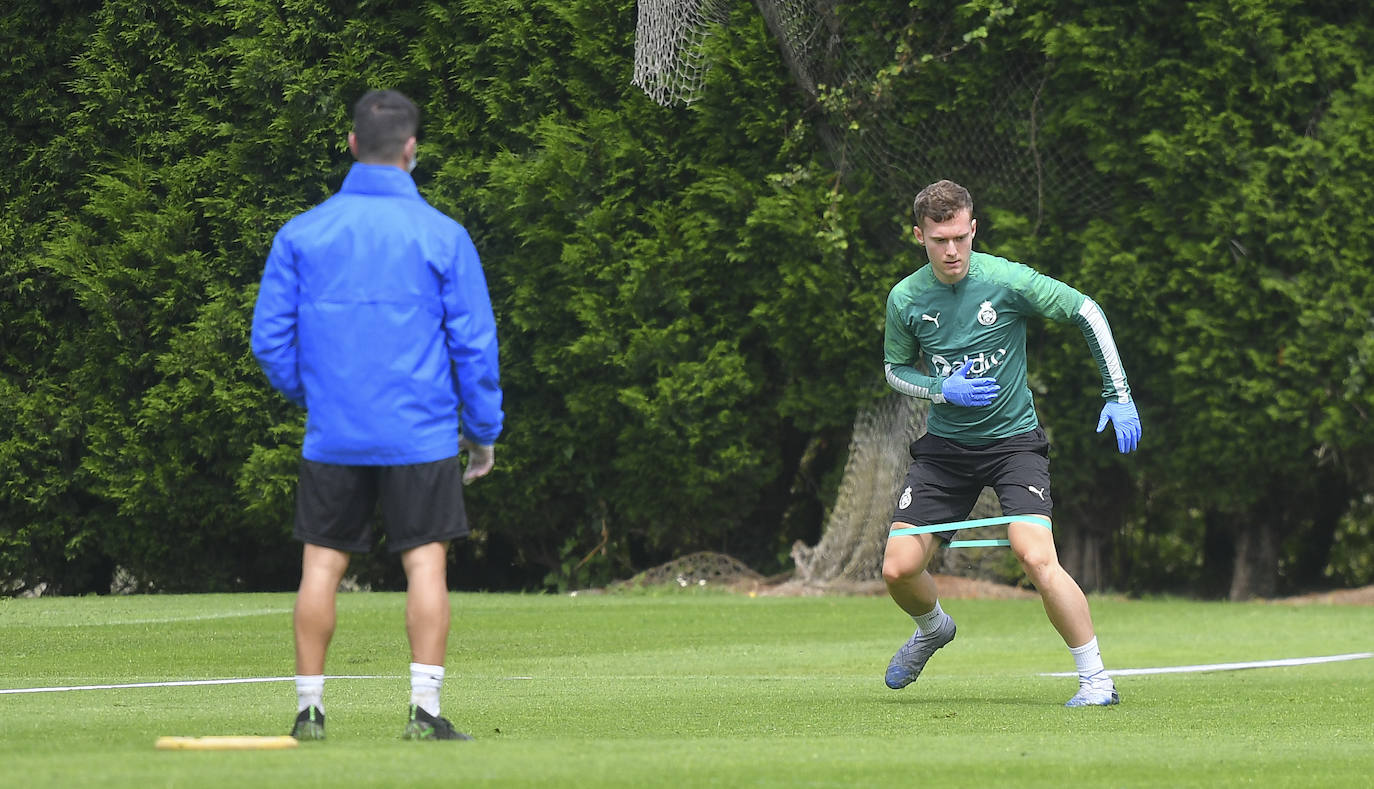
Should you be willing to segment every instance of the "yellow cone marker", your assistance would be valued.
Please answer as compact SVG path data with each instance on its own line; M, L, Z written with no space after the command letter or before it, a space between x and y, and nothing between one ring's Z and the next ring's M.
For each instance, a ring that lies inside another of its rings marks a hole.
M163 736L156 739L155 748L159 750L268 750L297 748L299 744L295 738L287 735L278 736L206 736L198 737L176 736Z

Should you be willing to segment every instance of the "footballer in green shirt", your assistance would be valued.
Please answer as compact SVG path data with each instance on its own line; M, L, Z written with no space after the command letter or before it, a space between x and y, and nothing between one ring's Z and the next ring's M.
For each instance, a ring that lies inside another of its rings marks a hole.
M939 605L937 584L926 569L936 547L952 539L958 524L968 517L983 487L993 487L1007 520L1010 546L1039 592L1049 618L1076 661L1080 688L1066 706L1104 706L1119 703L1119 694L1102 661L1086 596L1058 561L1052 535L1052 501L1046 436L1038 421L1026 370L1026 322L1037 317L1078 325L1100 370L1104 402L1097 431L1112 423L1120 453L1133 452L1141 435L1140 421L1106 316L1094 301L1073 288L1021 264L971 249L977 226L969 191L944 179L923 189L914 200L914 236L923 246L930 262L896 284L888 295L884 347L886 381L898 392L931 401L926 433L911 445L912 462L898 499L883 564L883 576L892 599L916 622L916 633L893 656L884 681L897 690L915 681L933 653L953 640L957 627Z

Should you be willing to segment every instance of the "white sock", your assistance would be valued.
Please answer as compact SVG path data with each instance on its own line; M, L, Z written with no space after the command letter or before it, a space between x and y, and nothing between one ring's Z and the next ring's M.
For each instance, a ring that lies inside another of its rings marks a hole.
M312 706L323 712L322 697L325 676L321 675L296 675L295 680L298 702L298 713Z
M1110 677L1105 669L1098 645L1097 637L1095 637L1082 646L1069 648L1075 661L1081 685L1110 681Z
M913 615L912 618L916 625L919 633L926 633L938 628L943 622L946 617L938 600L930 612L920 615Z
M444 666L410 663L411 683L411 703L423 709L429 714L437 717L440 712L440 693L445 671Z

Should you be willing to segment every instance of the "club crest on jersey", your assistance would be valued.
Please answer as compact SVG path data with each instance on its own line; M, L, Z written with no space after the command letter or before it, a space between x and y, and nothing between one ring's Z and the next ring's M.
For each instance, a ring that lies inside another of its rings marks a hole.
M898 505L898 509L903 510L908 508L912 501L912 488L907 486L900 498Z
M977 319L980 324L984 326L991 326L997 321L997 314L990 301L983 301L977 315Z

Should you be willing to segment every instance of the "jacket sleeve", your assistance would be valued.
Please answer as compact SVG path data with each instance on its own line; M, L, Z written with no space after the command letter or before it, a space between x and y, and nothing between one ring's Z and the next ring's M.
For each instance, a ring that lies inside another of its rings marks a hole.
M297 317L298 313L298 284L296 266L288 245L279 232L274 241L266 263L260 285L252 322L251 343L252 351L272 386L283 393L293 403L302 407L306 406L305 393L298 367Z
M460 231L455 258L441 280L441 287L447 348L453 366L454 386L459 399L462 435L477 445L492 445L501 434L504 418L499 370L499 355L495 321L486 282L477 251L466 231Z

